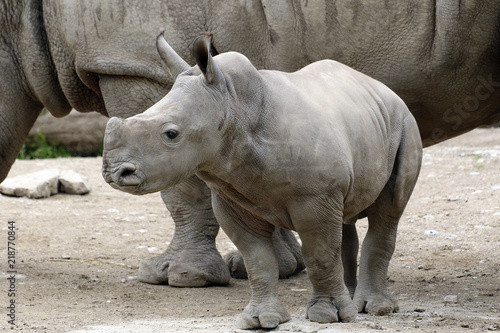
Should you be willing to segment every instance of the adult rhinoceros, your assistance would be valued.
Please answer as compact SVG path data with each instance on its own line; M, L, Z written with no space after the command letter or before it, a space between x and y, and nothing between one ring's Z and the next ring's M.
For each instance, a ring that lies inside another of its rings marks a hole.
M0 181L5 178L38 114L44 105L54 116L63 117L73 108L83 112L96 111L109 116L128 117L147 109L167 93L174 80L164 73L153 39L161 26L165 28L168 41L182 58L194 64L188 45L200 31L216 31L214 49L223 52L231 50L243 53L259 68L294 71L314 61L326 58L336 59L381 81L401 96L417 120L425 147L480 126L500 121L500 2L493 0L458 2L395 0L380 2L366 0L356 1L184 1L131 1L126 0L96 1L84 0L78 1L4 0L0 6L0 120ZM216 249L215 240L219 227L211 210L209 191L200 179L193 178L161 194L176 223L174 237L167 252L143 264L139 278L152 283L168 282L180 286L196 286L228 283L228 269ZM287 275L302 267L298 248L291 234L280 231L275 233L275 246L280 258L280 275ZM244 273L241 257L230 257L231 271L236 275Z

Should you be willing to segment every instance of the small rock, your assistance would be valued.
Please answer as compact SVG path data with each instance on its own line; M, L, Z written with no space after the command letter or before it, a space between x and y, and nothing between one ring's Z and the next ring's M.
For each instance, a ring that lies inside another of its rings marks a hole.
M369 323L367 324L368 328L375 330L385 330L385 328L381 325L378 323Z
M426 235L438 235L439 233L438 231L432 230L425 230L424 233Z
M49 169L11 178L7 178L0 186L0 192L7 195L22 197L22 196L30 198L45 198L58 193L58 180L60 171L56 169Z
M316 324L308 321L304 319L293 319L289 321L280 325L278 330L285 332L291 332L312 333L318 333L318 328ZM329 330L321 330L321 332L327 333L331 331ZM241 331L244 332L249 332L247 331Z
M156 247L148 247L147 250L151 253L157 252L158 250L158 248Z
M57 169L48 169L33 173L6 179L0 186L0 193L13 196L33 198L46 198L57 193L62 192L70 194L87 194L90 190L90 186L88 180L83 176L71 170L65 171L61 171Z
M59 179L60 187L61 192L72 194L77 194L81 195L89 193L91 189L90 185L87 178L76 172L72 170L65 170L60 173Z
M454 304L458 303L458 296L456 295L448 295L444 297L444 303L447 304Z

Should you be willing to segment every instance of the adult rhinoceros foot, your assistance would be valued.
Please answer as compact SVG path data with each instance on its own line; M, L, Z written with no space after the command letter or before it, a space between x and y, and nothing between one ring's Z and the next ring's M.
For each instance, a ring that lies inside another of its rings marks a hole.
M301 247L294 235L292 231L277 228L273 234L273 241L278 260L279 268L279 279L285 279L303 270L305 267L301 253ZM236 251L224 255L224 259L233 278L244 279L248 278L244 262L240 252Z
M142 263L139 269L138 275L138 279L142 282L153 284L167 284L178 287L201 287L215 285L228 285L230 276L224 261L218 252L212 249L200 250L199 248L190 250L186 249L179 257L178 251L175 256L170 255L171 247L166 252L161 255L152 258Z

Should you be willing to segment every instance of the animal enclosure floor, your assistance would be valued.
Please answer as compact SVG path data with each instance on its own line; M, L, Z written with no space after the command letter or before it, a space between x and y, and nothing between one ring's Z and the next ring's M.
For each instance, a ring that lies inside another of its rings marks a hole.
M105 183L100 174L101 158L70 158L49 160L16 161L9 176L15 176L47 168L72 169L88 177L93 188L89 195L77 196L60 194L46 199L31 199L0 196L1 242L0 331L10 331L6 307L8 303L7 245L8 221L16 221L16 330L27 332L235 332L235 318L243 309L250 297L248 281L232 279L229 287L191 288L176 288L143 284L136 279L139 262L164 251L172 237L173 223L158 194L134 196L114 190ZM425 150L421 175L416 188L400 224L396 249L389 270L389 289L399 297L400 312L386 317L374 317L361 313L354 323L316 324L303 319L311 287L305 272L280 282L280 296L293 319L272 332L374 332L384 330L390 332L470 332L500 331L500 129L480 129ZM235 248L222 232L217 239L219 249L223 255ZM358 222L359 234L364 235L368 226L365 219Z

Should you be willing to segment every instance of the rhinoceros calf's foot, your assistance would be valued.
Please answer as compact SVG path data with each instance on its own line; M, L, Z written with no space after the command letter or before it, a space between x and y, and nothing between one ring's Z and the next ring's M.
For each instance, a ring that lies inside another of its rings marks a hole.
M166 252L159 256L154 257L141 264L138 274L138 279L142 282L153 284L167 284L178 287L202 287L212 285L225 285L229 283L230 275L226 265L222 258L218 252L208 251L198 254L193 252L187 251L178 257L169 255L169 249Z
M238 329L250 329L265 328L269 329L276 328L280 324L290 320L290 316L286 310L277 299L276 301L272 302L267 301L265 304L254 303L250 303L238 317L237 322Z
M354 298L354 302L357 306L358 312L365 312L370 314L379 316L388 315L394 312L399 312L399 307L397 301L390 295L385 293L383 294L364 295L361 293L356 293Z
M321 297L321 298L311 300L308 305L306 318L312 321L320 323L329 323L341 321L344 322L350 322L354 320L357 314L357 310L352 301L348 298L343 298L339 301L332 298Z

